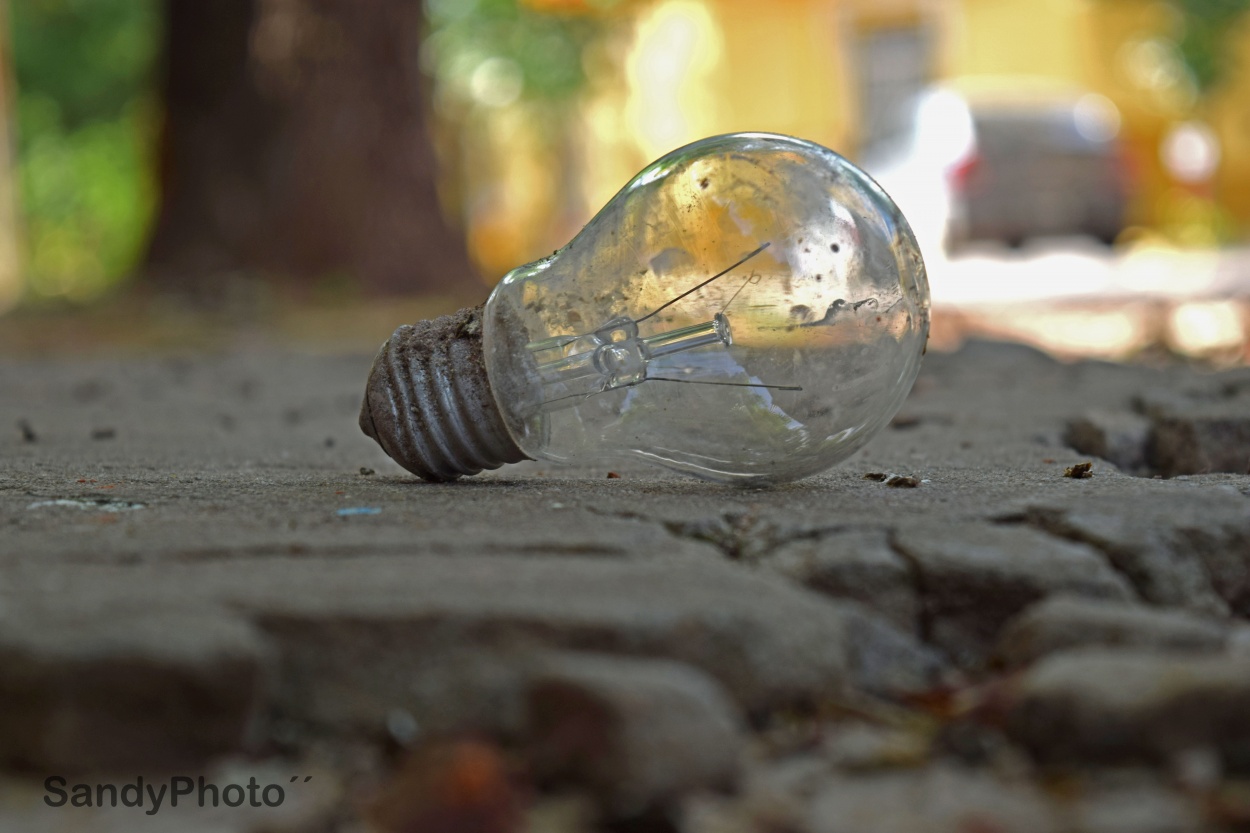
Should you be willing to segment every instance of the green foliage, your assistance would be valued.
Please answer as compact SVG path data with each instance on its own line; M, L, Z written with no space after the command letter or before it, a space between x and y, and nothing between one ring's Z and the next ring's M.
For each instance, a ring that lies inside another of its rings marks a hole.
M1232 72L1227 45L1229 32L1250 9L1250 0L1175 0L1176 7L1181 11L1184 22L1184 31L1179 43L1179 52L1191 73L1200 93L1207 93Z
M13 52L17 85L18 174L28 288L32 297L90 298L109 288L132 269L141 250L154 205L154 184L150 150L155 119L154 72L161 36L159 0L20 0L11 4Z
M470 95L473 75L490 59L498 59L515 74L520 96L532 100L567 101L582 88L586 79L582 58L584 46L599 32L600 22L590 15L560 15L532 10L520 5L517 0L426 0L430 31L426 42L424 58L427 68L445 89L451 89L466 97ZM610 1L591 5L611 5Z

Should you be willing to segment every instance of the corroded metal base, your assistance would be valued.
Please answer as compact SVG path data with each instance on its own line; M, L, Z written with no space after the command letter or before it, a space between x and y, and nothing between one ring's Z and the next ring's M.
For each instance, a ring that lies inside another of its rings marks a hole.
M483 359L481 315L481 306L399 328L381 348L370 373L360 417L360 427L393 459L408 470L431 482L447 481L527 458L509 435L492 394Z

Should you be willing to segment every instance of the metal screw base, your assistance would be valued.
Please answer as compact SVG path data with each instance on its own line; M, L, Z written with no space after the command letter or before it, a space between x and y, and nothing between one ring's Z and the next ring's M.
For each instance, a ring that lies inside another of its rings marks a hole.
M428 481L443 482L528 458L509 436L493 396L483 360L481 306L399 328L381 348L370 373L360 417L361 429L401 466Z

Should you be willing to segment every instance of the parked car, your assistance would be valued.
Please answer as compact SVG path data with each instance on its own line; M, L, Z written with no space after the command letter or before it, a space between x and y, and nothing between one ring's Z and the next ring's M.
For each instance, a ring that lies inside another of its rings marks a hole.
M992 85L934 88L920 96L913 107L909 134L865 163L908 214L917 213L920 226L938 224L945 249L953 251L973 241L990 240L1017 246L1034 237L1087 234L1110 245L1124 228L1130 185L1117 137L1120 121L1118 111L1106 97L1088 92L999 79Z

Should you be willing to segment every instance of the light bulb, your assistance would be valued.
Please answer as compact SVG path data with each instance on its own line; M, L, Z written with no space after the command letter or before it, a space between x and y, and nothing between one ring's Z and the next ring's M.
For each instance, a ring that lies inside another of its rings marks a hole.
M361 426L395 461L429 481L447 480L528 458L578 464L632 457L715 481L754 483L790 481L824 470L862 448L895 414L915 379L929 332L929 293L922 257L911 229L895 204L865 173L836 153L810 142L778 135L749 133L708 138L672 152L641 171L563 250L506 274L483 306L397 330L375 360L361 415Z

